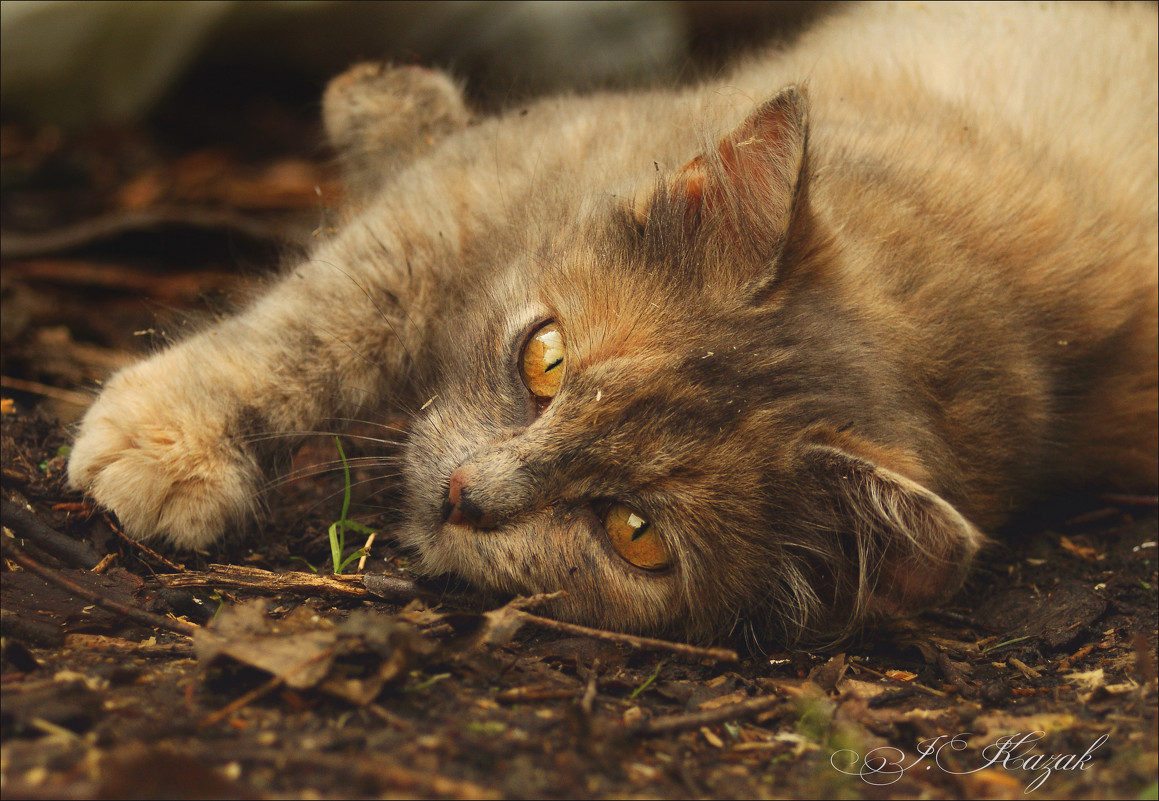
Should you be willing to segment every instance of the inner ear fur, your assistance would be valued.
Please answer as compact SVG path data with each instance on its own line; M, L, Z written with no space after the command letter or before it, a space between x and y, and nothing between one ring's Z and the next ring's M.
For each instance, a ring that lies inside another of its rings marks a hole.
M654 190L634 200L631 212L638 227L676 222L683 227L685 234L725 257L731 263L745 266L744 279L760 277L752 270L765 271L777 261L786 242L800 192L805 158L807 126L807 99L801 86L789 86L758 107L736 129L664 179Z
M805 515L817 535L828 538L838 553L823 548L839 561L834 604L852 625L868 617L910 615L949 598L959 587L975 554L987 539L946 500L900 470L923 475L917 460L898 450L855 443L813 444L805 447L801 456L812 487L810 506ZM898 469L885 466L882 461L894 462Z

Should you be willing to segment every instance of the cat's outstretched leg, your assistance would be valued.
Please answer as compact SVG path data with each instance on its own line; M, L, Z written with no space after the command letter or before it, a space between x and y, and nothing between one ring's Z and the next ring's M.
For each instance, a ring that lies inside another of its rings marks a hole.
M261 491L275 466L307 433L344 427L344 420L373 413L391 397L404 404L412 353L421 350L426 322L435 313L427 307L439 265L451 262L455 253L428 248L407 262L389 216L358 220L283 278L246 311L113 376L82 420L69 462L69 482L118 515L127 532L139 538L164 538L177 547L203 547L258 509Z
M425 327L441 294L430 290L455 263L457 236L441 236L468 224L462 208L445 209L445 190L434 180L412 188L397 205L389 195L380 199L372 214L355 219L243 313L115 375L82 420L69 463L69 482L117 514L129 535L165 539L180 548L208 545L260 507L260 492L280 455L288 452L306 432L340 426L342 421L405 391L412 354L422 347ZM447 76L414 68L389 69L363 64L335 80L325 96L326 127L346 158L359 191L367 192L388 180L390 171L466 121L466 110ZM431 230L439 234L431 242L424 232Z

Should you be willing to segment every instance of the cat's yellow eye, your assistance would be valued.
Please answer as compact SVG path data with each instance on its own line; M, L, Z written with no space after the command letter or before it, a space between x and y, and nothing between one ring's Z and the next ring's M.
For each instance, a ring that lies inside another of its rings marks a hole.
M638 567L649 570L658 570L668 567L671 561L667 551L657 532L647 519L626 505L617 503L610 507L604 518L604 527L615 550L628 562Z
M558 393L566 368L566 350L563 336L557 325L550 321L536 330L526 343L520 358L520 368L522 379L530 392L539 400L550 400Z

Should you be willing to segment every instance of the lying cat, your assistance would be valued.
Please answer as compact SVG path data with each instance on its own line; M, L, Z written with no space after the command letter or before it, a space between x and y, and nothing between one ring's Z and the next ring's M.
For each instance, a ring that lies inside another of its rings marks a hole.
M348 156L353 208L340 230L243 312L114 376L83 420L69 466L71 482L117 513L128 532L186 548L208 545L258 510L260 488L297 436L391 409L413 413L403 468L407 519L398 535L427 571L454 573L481 587L515 593L567 590L552 613L595 625L700 638L721 636L738 626L785 639L835 637L874 616L912 613L954 593L985 537L1028 500L1076 486L1156 492L1159 412L1157 369L1157 16L1155 6L938 5L860 6L815 28L787 51L766 53L719 79L690 89L550 98L491 119L473 120L447 77L415 68L359 67L333 81L323 104L328 132Z

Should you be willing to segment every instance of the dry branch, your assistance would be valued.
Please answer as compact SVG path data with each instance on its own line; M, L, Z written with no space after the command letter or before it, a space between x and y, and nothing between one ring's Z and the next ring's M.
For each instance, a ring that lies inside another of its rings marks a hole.
M115 601L76 583L53 570L44 567L26 555L15 542L7 537L0 537L0 544L4 557L12 560L25 569L68 592L89 600L105 609L122 615L150 627L163 629L187 636L192 636L199 628L191 624L158 615Z
M662 717L640 721L627 728L633 734L647 736L666 734L690 730L754 716L786 702L786 697L777 695L767 695L710 710Z
M652 638L592 628L541 617L527 612L519 612L528 622L540 627L586 637L624 644L642 650L664 650L696 658L710 659L716 662L737 662L739 658L735 650L717 647L707 648Z
M159 582L168 588L216 588L234 590L249 590L267 593L281 593L303 595L315 595L356 599L364 598L369 594L362 584L363 577L356 575L319 575L302 572L277 573L249 566L212 564L207 572L187 571L183 573L155 576Z
M12 501L4 500L0 506L3 524L18 536L32 541L37 547L68 564L89 570L101 562L101 555L88 545L58 532L44 524L30 512Z

